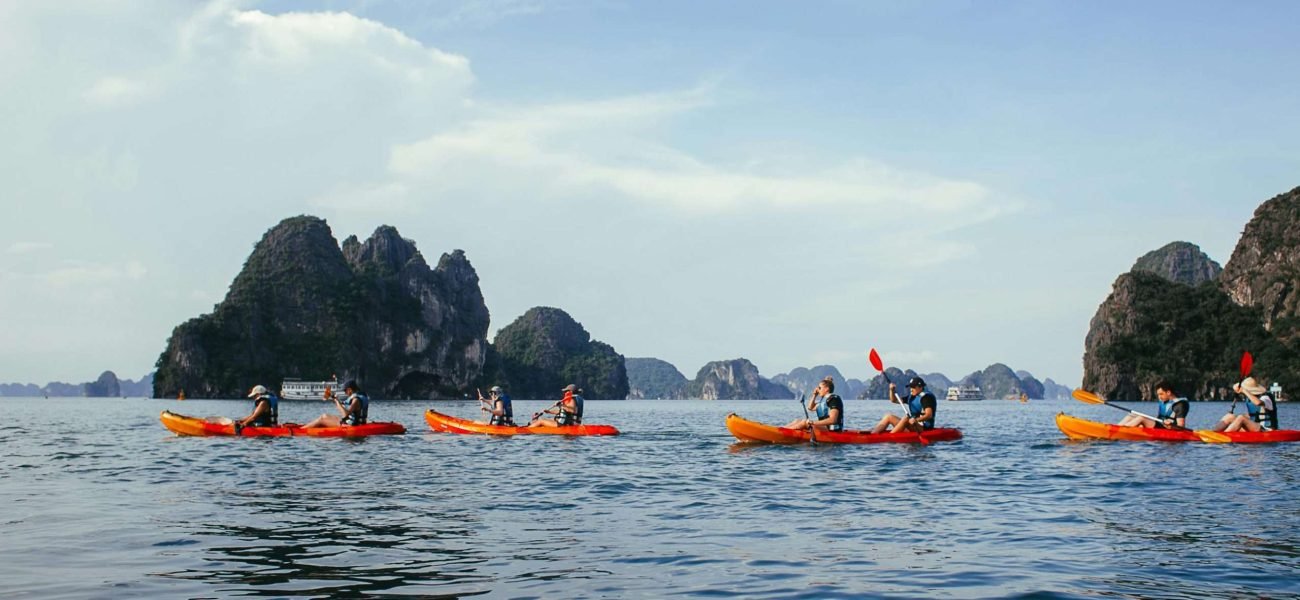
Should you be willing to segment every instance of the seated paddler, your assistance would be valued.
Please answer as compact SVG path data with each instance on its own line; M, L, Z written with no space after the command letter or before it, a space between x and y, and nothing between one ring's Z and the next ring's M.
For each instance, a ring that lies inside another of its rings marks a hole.
M1167 381L1161 381L1156 385L1157 407L1156 421L1140 415L1130 414L1117 423L1121 426L1172 429L1186 429L1186 418L1189 411L1190 404L1187 398L1177 397L1171 384Z
M244 418L235 420L236 429L247 427L272 427L278 425L278 397L262 385L255 385L247 396L254 400L254 407L252 412Z
M814 427L820 430L837 432L844 430L844 408L842 399L834 393L834 381L828 376L818 384L808 400L807 409L815 414L816 419L797 419L787 424L785 428L803 430Z
M871 431L874 435L887 431L895 433L910 431L919 433L934 428L937 408L937 398L925 389L926 385L921 377L912 377L908 383L908 396L902 399L896 392L896 385L890 381L888 388L888 396L891 403L903 404L906 408L905 415L901 417L892 412L886 413Z
M486 423L490 425L514 426L512 404L511 397L505 392L501 386L497 385L489 389L489 397L485 398L479 390L478 395L482 410L489 415Z
M561 390L564 394L561 400L550 407L535 415L533 421L527 426L532 427L558 427L580 425L582 420L584 404L581 392L575 384L570 384Z
M325 398L334 402L339 412L338 416L326 413L302 427L306 428L352 426L366 424L368 417L368 409L370 400L367 395L362 392L355 380L348 380L343 387L346 397L344 402L340 402L338 395L327 388Z

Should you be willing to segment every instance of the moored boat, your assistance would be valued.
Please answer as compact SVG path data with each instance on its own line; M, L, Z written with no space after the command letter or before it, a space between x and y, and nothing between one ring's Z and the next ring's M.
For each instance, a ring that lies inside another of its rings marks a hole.
M337 377L328 381L305 381L293 378L283 379L279 398L289 400L316 400L324 398L326 390L342 392Z
M948 401L979 401L984 400L984 395L980 388L976 386L961 386L955 385L949 387L945 399Z
M513 435L543 435L588 436L616 435L620 432L612 425L597 424L555 427L537 427L490 425L448 415L430 409L425 412L425 418L433 431L460 434Z
M224 418L214 420L187 416L164 410L159 417L163 426L177 435L188 436L227 436L254 437L291 437L296 436L319 437L361 437L377 435L405 434L405 426L394 422L375 422L352 426L305 428L298 424L286 423L271 427L242 427L237 434L232 420Z
M839 444L906 443L921 443L923 438L925 442L948 441L959 440L962 436L960 430L949 428L936 428L920 434L913 432L887 433L873 434L867 431L851 430L836 432L817 430L816 443ZM809 430L791 429L751 421L731 412L726 419L726 427L740 442L751 442L785 444L796 444L813 442Z
M1090 440L1095 439L1108 440L1147 441L1202 441L1201 435L1192 430L1175 430L1155 428L1127 427L1087 420L1058 412L1056 423L1059 429L1072 440ZM1300 441L1300 430L1278 430L1255 432L1215 432L1220 436L1224 436L1232 443L1268 443Z

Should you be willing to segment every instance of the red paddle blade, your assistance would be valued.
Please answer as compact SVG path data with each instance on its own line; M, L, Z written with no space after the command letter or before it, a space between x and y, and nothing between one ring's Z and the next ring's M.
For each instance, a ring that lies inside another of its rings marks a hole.
M1243 353L1240 365L1240 372L1243 379L1249 374L1253 366L1253 356L1247 351L1243 352Z
M871 348L869 355L869 360L873 367L878 371L884 372L883 362L880 357L875 348Z

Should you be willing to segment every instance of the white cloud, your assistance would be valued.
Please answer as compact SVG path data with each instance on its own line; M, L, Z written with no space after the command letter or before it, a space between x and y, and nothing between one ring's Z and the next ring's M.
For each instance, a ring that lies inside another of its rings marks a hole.
M150 85L146 81L116 76L109 76L98 79L85 93L84 97L88 103L94 106L106 108L115 108L135 104L149 95L152 91Z
M144 265L136 260L121 264L106 264L87 261L64 261L63 265L35 276L38 280L52 287L63 289L75 287L100 287L111 284L140 281L147 275L148 271Z
M10 244L6 253L13 255L23 255L35 253L40 251L52 249L53 245L49 243L41 242L17 241Z

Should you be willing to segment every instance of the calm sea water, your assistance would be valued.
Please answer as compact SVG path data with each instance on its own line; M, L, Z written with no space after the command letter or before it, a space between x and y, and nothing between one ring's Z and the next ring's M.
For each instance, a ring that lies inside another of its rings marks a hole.
M177 438L163 429L156 418L163 408L197 416L246 414L247 402L0 398L7 422L0 435L0 598L418 597L565 598L743 597L750 598L927 597L1143 598L1300 597L1300 444L1263 446L1065 441L1051 420L1057 411L1112 421L1123 415L1113 409L1069 401L940 403L940 421L964 429L964 441L929 445L742 447L734 444L722 422L728 411L771 423L802 415L794 401L731 402L667 401L589 402L588 421L616 424L626 435L611 438L493 437L432 434L421 418L425 407L469 417L477 411L468 403L376 402L371 418L404 422L408 435L357 440ZM862 426L890 408L882 401L848 401L850 424ZM324 403L283 403L283 419L304 421L326 409ZM1224 405L1194 404L1192 423L1206 425L1224 412ZM1300 426L1300 408L1282 405L1283 425ZM546 404L517 401L517 413L528 414Z

